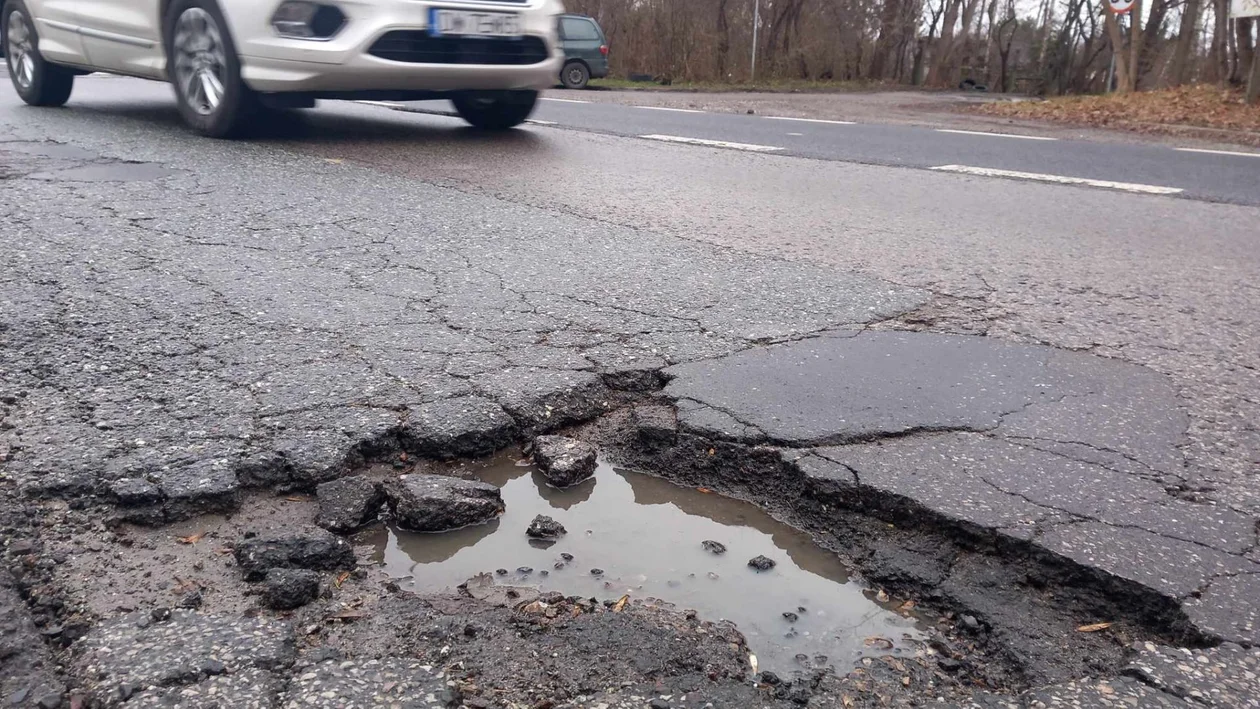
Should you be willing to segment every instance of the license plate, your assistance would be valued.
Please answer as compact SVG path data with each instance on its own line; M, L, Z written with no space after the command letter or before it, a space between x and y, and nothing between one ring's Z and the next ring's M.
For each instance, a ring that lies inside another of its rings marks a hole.
M429 30L430 36L518 37L522 35L520 15L516 13L494 12L484 12L431 8Z

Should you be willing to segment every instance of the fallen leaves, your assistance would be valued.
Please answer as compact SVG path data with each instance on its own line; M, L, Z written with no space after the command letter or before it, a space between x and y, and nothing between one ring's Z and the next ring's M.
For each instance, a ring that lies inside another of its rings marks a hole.
M880 636L871 636L864 639L864 646L876 648L883 650L891 650L894 646L893 640Z
M982 113L1017 118L1121 128L1144 132L1169 132L1173 129L1196 127L1260 133L1260 108L1245 105L1242 91L1207 85L1196 85L1161 90L1119 94L1061 97L1040 101L997 102L983 104L976 109ZM1245 136L1242 141L1255 145L1260 143L1256 136Z
M697 488L698 491L704 494L712 494L713 490L710 489L705 487L701 487Z
M361 611L347 610L329 616L329 620L339 620L345 622L350 622L356 620L362 619L367 617L367 613Z
M883 589L879 589L875 597L878 603L885 603L889 602L890 598L888 594Z
M203 531L187 536L177 538L176 542L187 545L194 545L206 536L209 532Z
M1078 632L1087 633L1092 633L1101 631L1109 628L1114 624L1111 622L1101 622L1099 623L1090 624L1079 626L1077 629Z
M177 576L172 577L177 584L171 590L172 594L180 595L192 591L200 590L202 587L196 580L184 580Z
M342 584L351 576L350 572L343 572L337 576L334 581L335 588L341 588Z
M622 612L628 603L630 598L628 594L622 596L612 607L612 612L617 613Z
M303 502L307 500L303 497L297 496L288 496L283 499L289 502Z

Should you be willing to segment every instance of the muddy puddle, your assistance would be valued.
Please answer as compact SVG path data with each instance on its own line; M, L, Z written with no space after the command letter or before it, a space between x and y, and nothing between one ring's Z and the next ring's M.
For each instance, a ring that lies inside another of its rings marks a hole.
M441 534L419 534L388 528L377 531L377 558L387 573L415 592L451 589L479 573L507 570L496 581L606 600L628 594L635 599L655 598L699 613L702 618L731 620L745 635L762 668L785 672L805 666L846 668L864 656L906 652L922 635L915 621L876 601L872 591L850 580L848 569L831 553L815 545L808 535L778 522L751 504L601 464L594 478L567 490L552 489L535 469L506 454L472 466L473 476L501 487L507 510L497 522ZM524 530L539 513L555 518L569 531L548 549L532 545ZM757 572L747 562L760 554L778 562L771 571ZM725 554L713 554L701 545L707 539L726 546Z

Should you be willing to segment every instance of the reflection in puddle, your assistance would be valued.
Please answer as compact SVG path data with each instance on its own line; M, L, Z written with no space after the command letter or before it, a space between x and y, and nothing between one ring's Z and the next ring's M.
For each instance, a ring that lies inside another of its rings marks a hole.
M886 653L890 640L896 653L906 647L905 640L922 637L914 622L875 603L848 576L847 569L835 555L815 545L807 535L778 522L753 505L601 464L594 478L567 490L552 489L533 468L517 465L512 456L503 455L475 466L476 477L501 487L507 512L494 523L438 534L417 534L390 528L381 534L378 557L389 576L411 578L410 589L422 591L450 590L478 573L511 570L500 582L558 590L566 594L612 600L628 592L632 598L659 598L683 609L696 609L704 619L733 621L745 635L762 668L788 671L803 664L845 667L864 655ZM532 547L524 531L537 514L552 516L569 531L551 548ZM773 570L761 574L746 566L749 559L762 554L779 562ZM719 556L704 550L700 542L711 539L726 545L728 552ZM564 553L573 555L572 561L556 569ZM524 566L533 569L528 575L516 571ZM602 577L590 572L602 568Z

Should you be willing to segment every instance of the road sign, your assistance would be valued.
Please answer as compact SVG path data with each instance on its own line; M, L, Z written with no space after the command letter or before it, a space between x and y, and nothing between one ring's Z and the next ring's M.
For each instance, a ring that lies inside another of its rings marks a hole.
M1112 12L1117 15L1121 15L1129 13L1132 9L1135 3L1135 0L1108 0L1108 4Z
M1234 18L1256 17L1260 15L1260 0L1231 0L1230 9L1230 16Z

